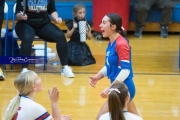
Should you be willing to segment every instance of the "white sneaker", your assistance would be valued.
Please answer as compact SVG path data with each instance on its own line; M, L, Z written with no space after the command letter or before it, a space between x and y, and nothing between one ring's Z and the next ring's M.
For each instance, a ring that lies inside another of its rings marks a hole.
M3 72L0 67L0 80L4 80L5 78L4 74L3 76Z
M27 68L23 68L21 71L21 73L23 73L29 71Z
M61 75L68 77L75 77L74 73L72 72L72 68L68 66L64 66L66 67L63 67L61 71Z

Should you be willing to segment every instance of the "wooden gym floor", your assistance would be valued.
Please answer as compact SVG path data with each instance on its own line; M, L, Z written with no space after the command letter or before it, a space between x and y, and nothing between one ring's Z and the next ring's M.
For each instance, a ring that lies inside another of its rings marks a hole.
M134 38L132 33L128 33L128 38L130 42L132 49L132 58L134 74L134 80L136 87L136 95L134 99L136 105L139 113L143 118L145 120L180 120L180 74L178 66L179 44L179 34L170 33L168 38L160 38L158 33L144 33L142 38ZM59 104L62 114L69 114L73 120L94 120L101 107L105 100L99 95L102 90L110 84L107 78L102 79L97 83L96 88L92 88L89 84L89 76L93 75L100 70L104 63L105 51L107 44L108 40L96 40L92 39L87 42L90 47L93 54L97 62L96 64L85 66L72 66L74 72L76 76L75 78L66 78L60 75L60 66L53 66L49 64L46 71L43 71L41 67L38 68L33 65L30 66L30 69L36 71L42 79L43 87L43 91L37 94L36 101L41 104L51 113L50 101L48 97L47 90L52 88L54 86L58 86L60 93L60 99ZM14 78L18 75L20 71L20 67L16 66L12 71L8 65L6 70L3 72L6 77L6 81L0 81L0 119L3 119L5 112L6 108L10 101L17 93L13 85ZM48 47L52 48L53 52L56 52L54 43L48 43ZM59 59L55 59L48 62L54 61Z

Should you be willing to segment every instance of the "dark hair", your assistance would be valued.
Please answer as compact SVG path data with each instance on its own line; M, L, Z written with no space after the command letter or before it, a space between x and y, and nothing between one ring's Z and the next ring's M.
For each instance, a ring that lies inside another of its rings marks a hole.
M116 25L116 31L120 33L121 35L125 37L125 33L123 29L122 28L122 19L118 14L114 13L111 13L106 15L107 16L110 18L110 22L112 25Z
M109 96L108 101L109 111L111 114L111 120L125 120L123 112L123 108L125 107L126 98L128 95L128 90L127 86L123 83L116 83L114 84L113 84L109 90Z

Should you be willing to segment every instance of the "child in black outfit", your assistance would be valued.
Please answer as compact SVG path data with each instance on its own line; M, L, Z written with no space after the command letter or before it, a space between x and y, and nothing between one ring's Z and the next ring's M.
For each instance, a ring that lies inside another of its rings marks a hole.
M73 8L73 10L74 20L66 20L65 23L68 28L66 36L66 37L71 39L70 40L68 43L68 64L70 65L79 66L83 66L96 63L94 57L93 57L89 47L86 43L87 42L81 42L80 40L80 36L78 24L79 21L86 21L86 37L89 39L91 39L92 35L91 32L91 28L88 22L87 22L85 18L86 10L85 6L82 4L76 4Z

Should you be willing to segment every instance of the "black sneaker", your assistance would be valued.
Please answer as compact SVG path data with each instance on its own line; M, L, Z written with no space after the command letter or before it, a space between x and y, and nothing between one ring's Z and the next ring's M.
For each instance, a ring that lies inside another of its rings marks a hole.
M169 37L168 36L168 27L164 26L161 26L160 31L161 29L160 36L160 37L165 38Z
M136 30L134 34L135 37L141 38L142 36L143 27L138 27L137 25Z

